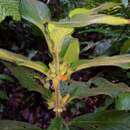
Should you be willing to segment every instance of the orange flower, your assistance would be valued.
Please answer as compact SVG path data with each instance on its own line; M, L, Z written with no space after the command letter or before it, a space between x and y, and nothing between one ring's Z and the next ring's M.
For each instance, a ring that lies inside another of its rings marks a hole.
M61 75L60 78L60 80L65 81L68 79L67 75Z

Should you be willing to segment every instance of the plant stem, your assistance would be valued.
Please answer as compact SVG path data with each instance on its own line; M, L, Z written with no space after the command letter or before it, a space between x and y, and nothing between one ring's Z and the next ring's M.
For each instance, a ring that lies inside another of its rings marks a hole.
M45 37L49 47L50 51L52 54L55 66L56 72L56 78L54 79L52 79L54 88L55 90L55 99L56 97L55 102L55 107L54 109L56 113L56 117L60 117L61 111L62 110L61 105L61 100L60 85L60 78L59 80L60 74L60 63L59 58L58 47L56 46L54 46L54 44L52 40L50 38L47 31L46 30L45 26L43 26L43 33Z
M60 112L61 108L60 109L61 104L61 100L60 87L60 78L59 80L60 74L60 64L58 52L58 48L56 46L55 51L55 60L56 74L56 78L54 82L56 83L54 83L55 93L56 100L55 103L55 108L56 116L59 117L60 117L61 110Z

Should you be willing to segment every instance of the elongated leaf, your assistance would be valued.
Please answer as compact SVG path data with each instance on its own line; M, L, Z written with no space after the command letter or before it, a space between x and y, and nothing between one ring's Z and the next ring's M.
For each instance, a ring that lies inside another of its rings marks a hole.
M117 66L127 69L130 67L129 65L130 61L130 55L116 55L118 56L113 56L109 57L105 56L107 57L103 56L105 57L98 57L94 59L86 60L81 60L78 62L78 66L76 70L78 71L79 70L92 67L101 66Z
M129 130L130 128L130 113L123 111L106 111L102 112L99 112L86 115L80 116L76 118L73 119L70 123L70 125L79 127L86 130Z
M118 8L120 8L120 3L108 2L106 2L102 4L95 8L91 9L91 13L92 12L91 14L95 14L99 13L105 10L107 10L111 8L115 8L113 9Z
M38 71L42 73L46 74L48 70L47 66L43 63L37 62L32 61L25 57L19 54L16 54L3 49L0 49L0 59L2 60L11 62L16 64L20 66L24 66Z
M4 64L9 68L12 73L18 80L21 85L26 88L30 91L35 91L41 93L44 98L47 99L51 96L51 92L38 83L35 78L35 73L34 71L24 67L19 66L15 66L9 63L5 63L4 61Z
M70 64L78 61L79 59L79 50L80 52L79 47L79 43L77 39L73 38L70 39L72 40L70 40L68 48L67 48L63 58L63 60L65 63L69 63Z
M109 9L115 7L113 8L119 7L119 4L111 2L107 2L103 4L102 4L99 6L95 8L91 9L81 8L77 8L71 11L70 10L69 16L70 18L74 16L74 15L81 14L87 14L88 15L93 14L97 14L97 13L102 11L105 10Z
M21 0L20 9L21 14L23 18L36 25L41 28L42 28L42 24L50 20L50 11L49 9L44 3L37 0Z
M117 110L130 110L130 93L123 93L121 94L117 97L117 98L115 102L116 106L115 104Z
M84 8L77 8L73 10L71 12L70 10L69 16L70 18L74 16L74 15L81 14L88 14L92 11L91 10Z
M66 38L65 36L61 49L60 54L59 54L62 59L64 57L69 46L73 38L71 36L67 36Z
M21 16L20 18L19 6L19 2L21 1L17 0L0 0L0 22L4 20L6 16L12 16L14 20L18 21L19 19L20 21Z
M103 78L95 78L88 82L90 83L78 82L70 82L68 86L68 83L63 83L61 88L61 92L63 96L67 94L69 94L72 99L78 98L82 98L90 96L105 95L109 96L113 98L117 97L120 93L126 92L130 92L130 88L125 84L122 83L114 84L110 82ZM95 88L90 88L91 84L93 84L97 87Z
M60 26L67 27L82 27L87 26L93 24L101 24L116 25L121 25L130 24L130 21L124 18L112 16L110 15L101 14L93 15L89 15L89 16L85 14L78 14L76 15L75 15L71 18L67 18L62 20L58 22L54 22L52 23L56 24Z
M0 130L43 130L33 125L26 123L18 121L8 120L0 120Z

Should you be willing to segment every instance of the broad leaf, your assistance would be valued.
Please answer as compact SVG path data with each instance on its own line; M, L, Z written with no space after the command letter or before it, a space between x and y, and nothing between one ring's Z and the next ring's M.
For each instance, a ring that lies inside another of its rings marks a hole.
M90 83L80 82L74 82L74 81L67 83L63 83L61 88L61 92L63 96L69 94L71 99L78 98L82 98L90 96L105 95L109 96L113 98L117 97L120 93L126 92L130 92L130 88L125 84L122 83L114 84L110 82L103 78L95 78L90 81L88 82ZM92 88L91 89L91 84L93 84L97 87Z
M59 27L54 24L49 24L48 26L48 30L50 37L50 38L52 41L54 45L52 46L55 48L57 48L58 54L60 52L63 42L66 36L71 35L73 32L73 28L69 28Z
M61 50L61 54L62 52L63 51L65 52L63 57L63 61L66 63L69 63L70 64L78 61L79 59L79 50L80 52L79 47L79 43L77 39L75 38L71 38L69 42L68 48L66 44L65 46L66 42L65 43L64 45L63 43L63 49L62 47L63 50Z
M116 106L115 104L117 110L130 110L130 93L123 93L121 94L117 97L117 98L115 102Z
M43 130L33 125L26 123L18 121L8 120L0 120L0 130Z
M70 123L71 126L75 126L86 130L129 130L130 128L130 113L123 111L104 111L102 112L98 112L90 114L88 114L74 118Z
M93 24L101 24L116 25L121 25L130 24L130 21L124 18L112 16L110 15L101 14L93 15L89 15L89 16L86 14L76 14L78 15L74 15L72 18L68 18L58 21L60 22L54 22L52 23L56 24L60 26L67 27L82 27L87 26Z
M19 5L19 0L0 0L0 22L4 20L6 16L10 16L14 18L13 19L17 21L20 20L21 16L20 18Z
M5 63L4 61L4 63L11 72L18 80L21 85L26 88L30 91L35 91L41 93L44 98L47 99L51 96L51 92L45 88L43 87L45 86L43 86L36 81L35 77L35 73L34 71L24 67L16 66L13 65L9 63Z
M94 59L85 60L81 60L77 63L78 65L77 69L76 69L77 71L83 69L92 67L101 66L116 66L121 67L125 69L126 69L130 68L130 64L129 66L130 60L130 55L116 55L118 56L113 56L109 57L105 56L97 57Z
M24 66L38 71L42 73L46 74L48 70L47 66L43 63L32 61L25 57L19 54L16 54L6 50L2 49L0 49L0 59L2 60L11 62L16 64L20 66Z
M50 11L49 9L44 3L37 0L21 0L20 9L21 14L23 18L32 23L36 25L41 28L42 28L42 25L46 22L50 20Z

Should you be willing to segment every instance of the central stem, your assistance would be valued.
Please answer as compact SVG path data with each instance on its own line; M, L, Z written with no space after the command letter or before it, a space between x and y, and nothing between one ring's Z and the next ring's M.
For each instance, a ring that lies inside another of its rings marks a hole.
M55 48L55 65L56 69L55 67L56 71L56 79L54 79L53 84L54 84L55 92L55 98L56 96L55 104L55 108L56 116L59 117L61 112L61 107L60 109L61 105L61 101L60 86L60 78L59 80L60 74L60 67L59 54L56 52L58 52L58 48Z
M53 59L54 57L54 61L56 72L56 78L54 79L52 79L54 88L55 90L55 99L56 97L55 102L55 107L54 109L56 113L57 118L58 117L60 117L60 113L62 112L61 104L61 100L62 96L61 98L60 87L60 78L59 80L60 74L60 63L59 58L58 47L55 46L54 48L54 43L53 42L49 36L48 31L47 31L45 26L43 26L43 32L46 39L48 43L49 48L52 53ZM53 50L54 49L54 52Z

